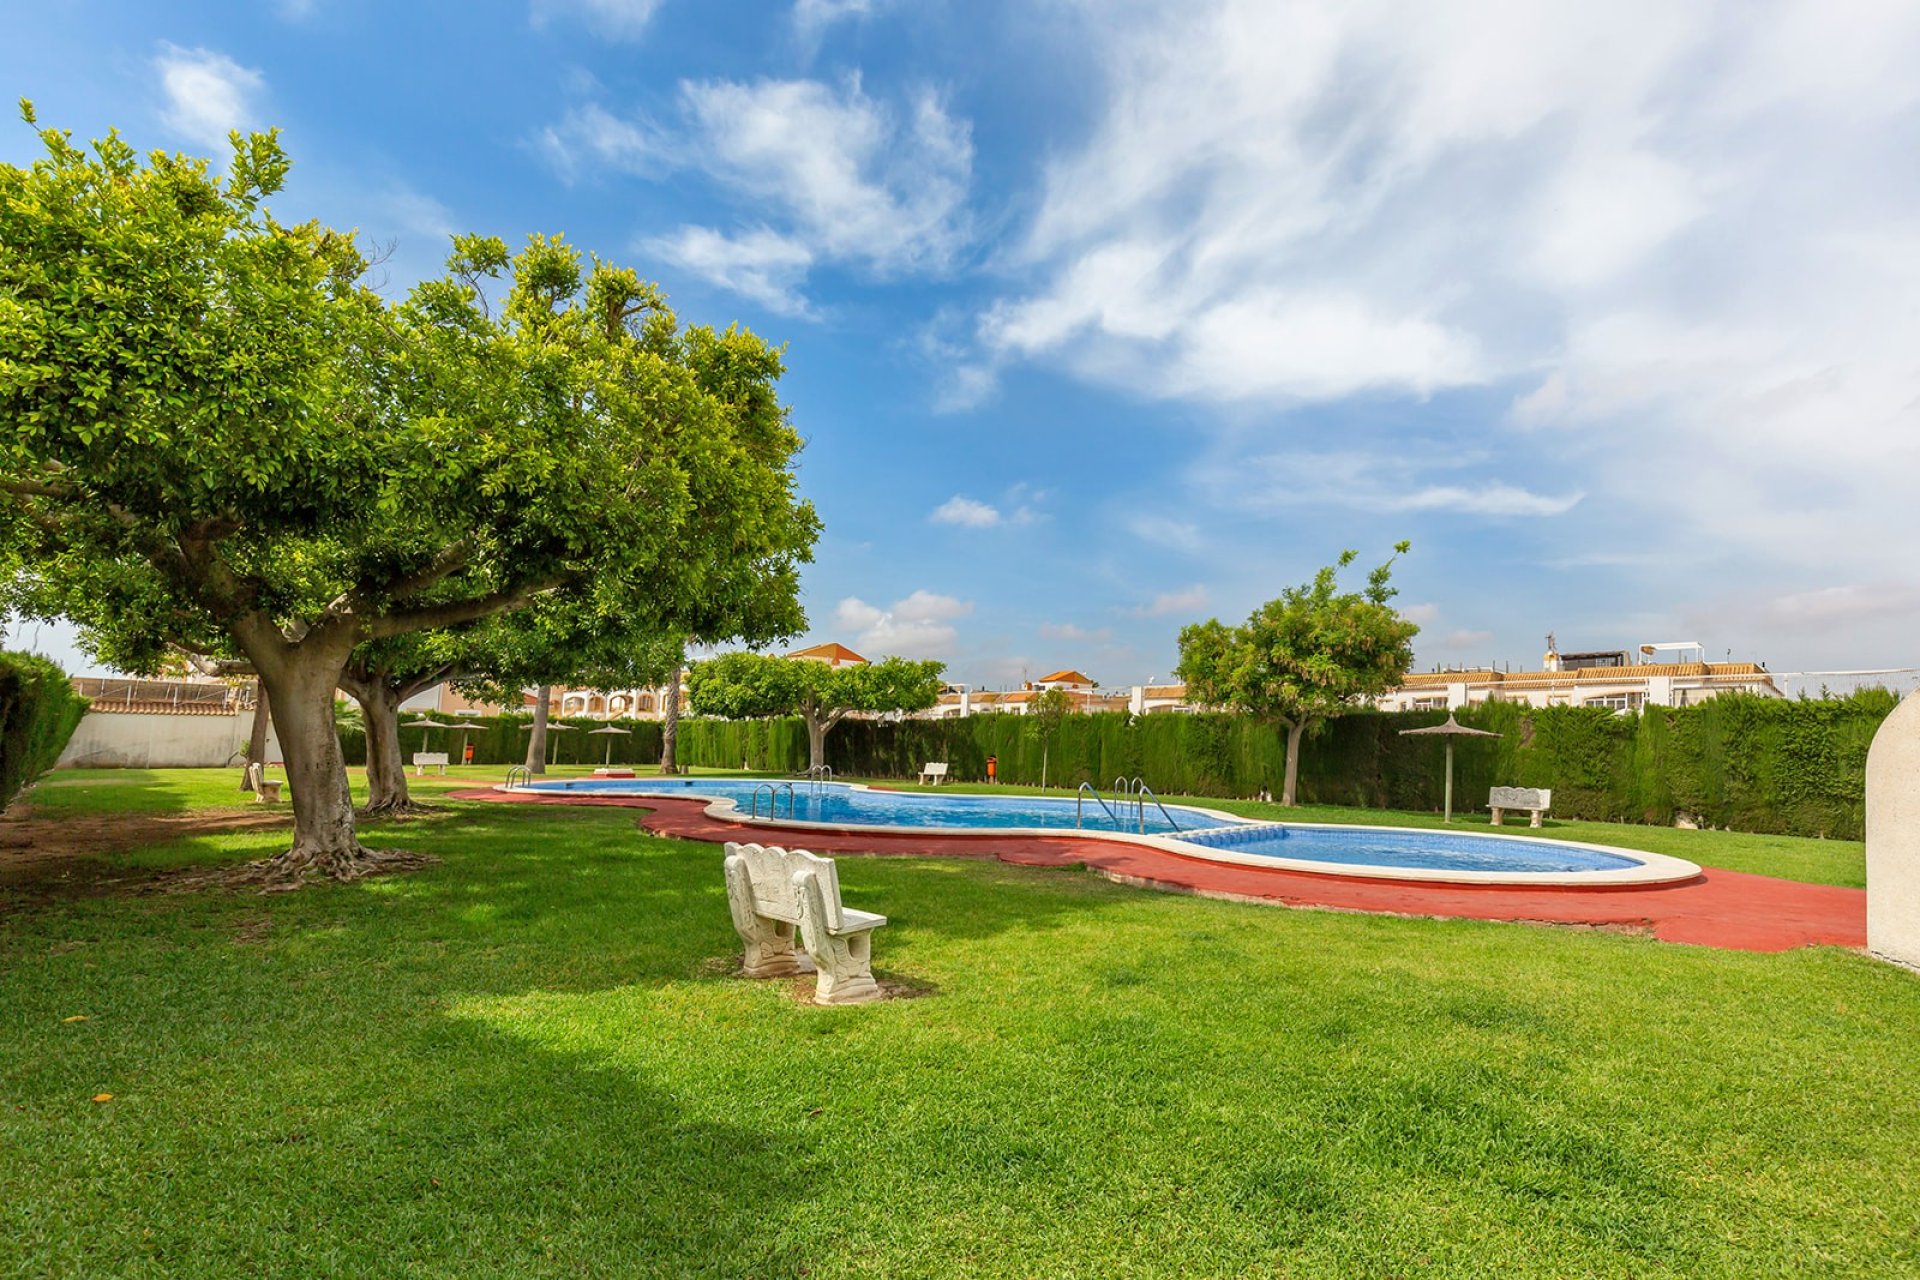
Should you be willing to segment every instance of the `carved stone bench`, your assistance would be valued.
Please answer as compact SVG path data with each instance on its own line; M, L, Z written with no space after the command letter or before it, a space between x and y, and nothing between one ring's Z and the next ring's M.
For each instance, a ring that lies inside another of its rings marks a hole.
M279 801L283 780L265 778L262 765L256 762L247 765L246 774L248 784L255 794L257 803L273 804Z
M843 906L834 862L803 850L728 842L724 864L730 912L745 946L745 973L752 977L771 977L816 972L815 1003L826 1005L858 1003L878 999L882 993L871 972L871 931L886 924L886 917ZM796 930L807 955L804 960L794 949Z
M1509 809L1528 811L1531 816L1529 825L1534 828L1541 828L1543 815L1550 809L1552 793L1550 789L1539 789L1508 787L1493 787L1490 792L1489 806L1492 816L1492 825L1501 826L1505 811Z
M920 785L940 785L948 780L949 764L945 762L930 762L924 764L919 777Z
M427 766L437 766L441 776L445 776L450 759L448 752L436 752L420 751L413 754L412 759L416 772L416 776L424 776Z

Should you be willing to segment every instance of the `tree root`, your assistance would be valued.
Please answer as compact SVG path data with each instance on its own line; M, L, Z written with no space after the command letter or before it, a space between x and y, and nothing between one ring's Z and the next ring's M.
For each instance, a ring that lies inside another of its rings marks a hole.
M190 869L165 877L161 890L170 893L216 888L232 890L251 889L261 893L289 892L315 882L347 883L373 877L407 873L440 863L439 857L407 850L375 850L357 846L351 855L318 857L297 847L277 856L237 866Z
M409 799L404 801L389 801L376 806L371 804L358 810L359 818L377 820L400 819L435 812L435 806Z

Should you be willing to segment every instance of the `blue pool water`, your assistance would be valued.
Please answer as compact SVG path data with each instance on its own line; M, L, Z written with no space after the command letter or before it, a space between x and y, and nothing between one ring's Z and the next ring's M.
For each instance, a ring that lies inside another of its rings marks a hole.
M776 818L841 825L921 827L940 829L1075 828L1077 803L1071 799L1028 796L988 796L933 792L896 792L858 789L843 784L794 782L790 800L784 779L779 784ZM768 802L765 780L733 779L584 779L534 784L534 789L634 795L689 794L734 800L742 812L749 812L755 790L759 789L759 816L767 816ZM1222 818L1180 806L1166 805L1167 815L1150 802L1146 807L1144 833L1163 834L1222 826ZM1089 798L1081 808L1083 829L1141 833L1140 814L1130 805L1114 813Z
M1569 873L1613 871L1646 865L1632 856L1564 842L1397 828L1302 826L1229 818L1184 806L1146 805L1144 834L1166 836L1200 848L1259 857L1366 867L1517 873ZM779 779L775 818L843 826L917 827L946 830L1032 828L1074 829L1076 801L1052 797L871 790L840 784L788 783ZM735 801L742 813L750 812L758 789L758 816L768 816L767 780L735 778L647 779L579 779L534 783L532 790L632 795L683 795ZM1139 810L1129 805L1115 811L1089 798L1078 810L1083 830L1141 833Z
M1516 839L1403 829L1302 827L1273 824L1244 824L1237 827L1200 832L1179 838L1188 843L1240 853L1336 864L1462 871L1569 873L1617 870L1645 865L1638 858L1550 840Z

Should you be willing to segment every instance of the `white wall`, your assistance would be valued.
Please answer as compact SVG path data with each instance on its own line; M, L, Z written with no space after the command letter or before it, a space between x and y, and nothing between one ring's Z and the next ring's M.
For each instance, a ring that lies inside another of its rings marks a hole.
M1872 742L1866 765L1866 850L1867 942L1871 953L1920 970L1920 692L1906 698L1883 723Z
M238 762L246 749L255 713L249 709L230 715L137 714L90 710L84 717L55 767L216 767ZM278 741L269 733L268 760L281 759Z

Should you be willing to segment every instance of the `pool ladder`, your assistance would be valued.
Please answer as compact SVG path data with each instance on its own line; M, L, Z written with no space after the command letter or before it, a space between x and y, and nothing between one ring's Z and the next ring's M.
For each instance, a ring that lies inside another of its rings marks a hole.
M503 789L509 791L515 790L517 786L530 786L532 775L531 769L524 765L515 765L508 769Z
M769 818L777 818L777 797L783 789L789 800L789 818L793 819L795 815L795 787L792 781L777 783L762 783L755 786L750 799L750 818L758 817L758 798L763 790L769 795Z
M804 774L796 774L796 778L804 778L812 790L816 792L825 784L833 782L834 772L830 765L808 767Z
M1083 826L1084 799L1090 795L1105 811L1116 830L1124 830L1123 815L1130 805L1134 811L1134 824L1139 834L1145 834L1145 806L1150 799L1175 832L1182 830L1177 821L1142 778L1136 777L1130 780L1122 776L1115 779L1115 801L1111 806L1089 782L1081 783L1076 793L1076 830Z

